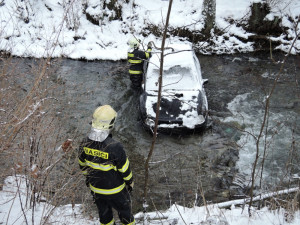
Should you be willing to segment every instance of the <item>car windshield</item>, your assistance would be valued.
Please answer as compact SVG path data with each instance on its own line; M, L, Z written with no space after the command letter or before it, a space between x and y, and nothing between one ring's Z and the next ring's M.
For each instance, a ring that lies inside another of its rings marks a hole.
M198 82L195 79L195 75L193 75L192 70L191 68L187 67L182 67L179 65L175 65L163 71L163 90L190 90L197 89L198 85L197 86ZM146 89L149 90L158 90L158 85L159 69L157 68L153 68L152 70L148 71L146 81Z

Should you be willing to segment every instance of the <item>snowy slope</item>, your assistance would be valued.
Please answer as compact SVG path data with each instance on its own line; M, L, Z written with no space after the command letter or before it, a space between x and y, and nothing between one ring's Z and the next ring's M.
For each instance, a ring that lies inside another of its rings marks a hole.
M231 206L230 209L221 208L223 204L212 204L201 207L186 208L175 204L165 211L160 211L143 214L142 212L135 215L137 224L161 224L165 225L174 224L183 225L190 224L213 225L245 225L243 224L256 225L260 224L269 225L282 225L287 224L292 225L296 225L300 224L300 212L291 210L287 211L283 209L271 210L265 208L259 209L251 208L252 216L249 218L247 205L243 208L234 206L237 204L241 204L241 200L235 202L233 201L223 205ZM22 176L10 177L6 178L2 191L0 191L0 224L9 224L20 225L27 224L32 225L32 215L34 215L35 224L45 224L45 218L49 217L46 224L67 225L88 225L99 224L98 218L87 218L83 216L83 212L84 206L79 204L72 206L71 204L63 206L55 207L47 203L43 202L37 204L34 211L26 203L26 198L30 192L26 188L26 177ZM53 214L49 213L53 210Z
M126 4L122 1L122 15L123 21L115 20L110 21L105 17L99 25L92 24L83 13L84 9L83 0L72 0L70 4L66 4L64 0L42 0L36 1L32 0L24 1L7 0L0 4L0 23L1 29L0 50L10 52L15 56L34 57L67 57L76 59L85 58L90 60L94 59L113 60L126 59L127 41L133 34L141 39L144 44L154 40L160 46L160 39L151 34L144 38L141 34L149 24L162 27L165 20L168 5L168 1L158 0L147 1L141 0L135 0L136 7L132 6L133 0ZM237 21L249 15L251 3L259 0L235 0L229 1L217 0L216 15L216 27L225 33L214 36L209 43L204 41L196 44L201 47L200 52L207 54L214 53L228 53L253 51L253 41L243 42L239 38L246 40L251 34L234 24L229 23L233 20ZM203 27L203 20L201 13L202 1L174 0L171 13L170 28L185 27L192 31L200 31ZM287 36L272 37L283 44L277 47L287 52L295 36L295 24L288 19L289 17L295 20L300 13L300 2L296 0L286 0L284 1L271 1L276 3L267 18L271 19L278 14L283 16L283 25L289 28ZM99 7L98 1L88 0L89 4L94 7L87 7L87 12L96 14ZM300 45L300 40L298 40L292 53L299 53ZM168 39L168 43L183 40L175 36ZM299 26L296 32L300 31Z

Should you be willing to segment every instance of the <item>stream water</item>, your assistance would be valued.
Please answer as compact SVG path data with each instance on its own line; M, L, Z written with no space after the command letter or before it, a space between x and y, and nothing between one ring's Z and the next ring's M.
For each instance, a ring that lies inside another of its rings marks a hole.
M248 55L217 57L211 57L212 61L220 61L213 63L218 67L211 67L213 73L217 73L221 76L212 76L210 84L208 92L214 96L209 96L211 107L225 126L223 130L228 138L236 141L239 147L239 159L236 166L239 175L243 175L245 185L249 185L252 170L257 150L259 156L256 176L256 184L261 186L265 189L270 189L274 188L275 184L279 187L292 181L299 181L299 175L300 119L300 92L299 82L300 74L299 70L300 66L300 57L290 57L283 66L284 55L276 54L272 60L266 55ZM269 96L270 100L269 110L264 120L266 101ZM218 113L228 110L230 114L223 115L219 116ZM210 64L207 62L202 64L204 69ZM245 132L239 132L230 126L243 130ZM219 102L218 97L223 99ZM261 126L265 120L264 127ZM262 130L262 136L259 135Z
M152 204L160 208L166 208L175 202L187 206L202 204L203 200L210 202L224 201L246 195L256 151L256 143L264 115L264 105L281 66L284 55L276 53L273 62L267 54L249 54L222 56L198 56L202 67L203 77L209 80L206 86L210 115L207 127L202 133L185 136L170 136L159 133L150 164L150 178L148 194ZM131 90L126 61L95 61L89 62L64 59L55 59L52 63L56 69L49 78L56 84L57 91L52 94L58 101L57 115L61 118L62 126L67 136L73 138L75 131L79 140L87 134L90 128L91 115L96 107L101 104L111 104L118 113L113 134L116 139L122 142L130 159L135 178L135 188L133 193L134 207L136 211L141 210L144 185L144 161L148 154L153 137L143 129L139 120L138 109L138 94ZM256 184L265 189L299 180L300 172L299 160L300 130L300 89L299 85L300 75L300 56L292 56L287 59L271 98L270 109L266 122L267 129L263 127L263 134L260 138L259 160ZM20 63L19 70L26 70L31 61L27 59L18 59ZM265 154L264 164L260 163Z

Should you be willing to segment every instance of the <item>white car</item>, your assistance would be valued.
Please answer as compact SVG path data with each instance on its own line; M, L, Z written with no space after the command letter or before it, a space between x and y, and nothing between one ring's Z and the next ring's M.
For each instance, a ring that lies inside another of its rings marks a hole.
M163 78L162 87L162 95L160 105L160 112L158 120L158 130L174 133L179 133L189 131L194 131L204 127L206 123L208 114L208 106L207 99L203 85L208 81L202 78L200 64L191 46L187 44L174 44L169 46L164 52ZM140 113L142 122L145 127L151 130L153 130L155 124L158 89L159 86L158 81L160 68L160 61L161 53L153 50L152 56L149 61L145 74L142 94L140 96Z

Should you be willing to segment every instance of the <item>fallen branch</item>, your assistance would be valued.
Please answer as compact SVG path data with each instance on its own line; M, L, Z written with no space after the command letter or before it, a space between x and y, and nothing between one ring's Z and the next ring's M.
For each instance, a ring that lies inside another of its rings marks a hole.
M294 188L292 188L279 191L275 192L265 193L267 194L261 194L255 197L253 197L252 201L258 201L270 198L275 196L292 193L295 192L300 191L300 188L298 187ZM217 203L214 205L216 205L220 208L225 208L234 205L242 205L250 202L251 198L250 197L248 198L241 199L229 201L221 203Z
M264 194L261 194L253 198L252 201L258 201L270 198L275 196L287 194L295 192L300 191L300 187L295 187L297 188L292 188ZM211 204L207 204L205 207L211 208L209 207L215 206L221 209L222 208L226 208L237 205L243 205L250 202L250 198L243 198L245 199L240 199L229 201L219 203ZM164 212L159 214L155 212L146 213L147 220L168 220L168 212L166 211ZM135 216L135 220L143 219L143 213L140 213ZM176 203L175 206L178 212L179 212Z

